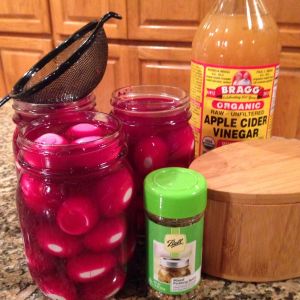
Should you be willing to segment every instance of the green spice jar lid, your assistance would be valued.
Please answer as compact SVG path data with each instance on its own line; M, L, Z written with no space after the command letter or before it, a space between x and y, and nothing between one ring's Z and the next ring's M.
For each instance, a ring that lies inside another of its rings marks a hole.
M201 213L205 210L207 198L207 188L206 181L203 175L200 174L193 170L189 169L174 167L169 168L165 168L154 171L147 175L144 182L145 206L147 212L164 218L177 219L189 218L197 215Z

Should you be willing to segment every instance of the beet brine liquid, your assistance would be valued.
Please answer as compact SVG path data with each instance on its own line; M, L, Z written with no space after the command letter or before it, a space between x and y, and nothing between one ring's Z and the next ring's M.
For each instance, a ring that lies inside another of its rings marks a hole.
M91 94L83 98L73 102L62 103L44 104L39 104L26 102L16 99L13 100L13 104L14 114L12 119L16 126L13 137L13 147L14 157L16 158L18 153L18 149L16 143L20 128L23 126L26 126L31 122L46 115L60 115L63 120L65 112L66 113L84 111L95 111L96 102L96 98L94 94Z
M19 148L18 161L20 165L19 182L17 196L17 205L24 242L25 252L30 273L42 292L51 299L76 300L108 299L116 294L124 285L126 274L126 264L132 256L135 248L135 206L134 201L135 185L131 170L125 158L127 150L120 123L116 118L102 113L78 112L67 114L64 120L58 117L48 116L33 122L21 130L17 141Z
M130 86L114 91L111 102L113 107L112 114L121 120L125 132L127 136L128 148L128 157L132 167L133 167L137 183L138 227L139 234L144 232L143 183L144 177L152 171L164 167L188 167L194 157L194 138L192 129L188 122L191 116L189 98L186 92L176 87L162 86Z

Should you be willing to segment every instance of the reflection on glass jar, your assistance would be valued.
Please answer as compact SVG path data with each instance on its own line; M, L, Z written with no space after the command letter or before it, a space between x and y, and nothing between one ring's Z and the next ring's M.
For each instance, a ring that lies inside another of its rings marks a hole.
M187 276L191 274L189 267L189 260L188 258L176 259L161 257L160 260L160 268L158 274L158 280L162 282L169 283L171 282L172 278L181 277Z

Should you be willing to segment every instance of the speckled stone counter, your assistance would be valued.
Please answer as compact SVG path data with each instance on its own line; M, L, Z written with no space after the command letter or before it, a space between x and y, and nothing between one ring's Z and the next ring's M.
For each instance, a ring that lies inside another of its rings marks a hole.
M11 120L12 112L9 103L4 107L0 108L0 179L1 177L0 186L0 300L38 300L45 299L32 281L27 269L23 253L23 247L16 213L15 200L15 192L16 182L11 144L12 135L14 127ZM231 282L204 276L202 283L203 287L202 294L197 297L200 299L275 299L300 300L300 278L281 282L253 284L255 283L243 283ZM138 256L135 264L130 272L129 280L124 290L116 299L146 299L143 270L145 265L142 251Z

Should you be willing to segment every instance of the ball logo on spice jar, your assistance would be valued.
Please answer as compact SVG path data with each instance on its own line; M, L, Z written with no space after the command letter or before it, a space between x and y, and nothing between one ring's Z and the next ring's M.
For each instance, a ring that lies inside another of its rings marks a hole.
M169 234L165 235L164 243L166 251L170 253L170 254L175 253L180 253L184 251L186 246L186 236L182 234Z

